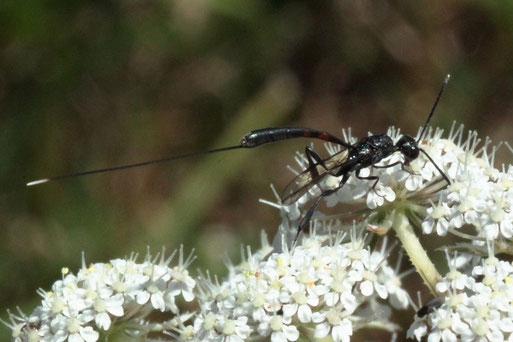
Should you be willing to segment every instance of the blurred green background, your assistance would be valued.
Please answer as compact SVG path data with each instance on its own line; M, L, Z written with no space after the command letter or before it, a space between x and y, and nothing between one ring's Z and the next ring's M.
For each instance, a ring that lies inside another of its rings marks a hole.
M184 243L186 252L195 247L198 258L192 268L209 268L214 273L223 274L225 253L238 261L240 244L258 245L261 228L273 235L280 221L277 209L258 203L258 198L274 199L268 184L274 183L281 190L291 176L285 165L292 164L294 151L303 149L307 141L296 140L249 150L235 151L132 170L56 182L26 189L24 183L33 179L151 159L234 144L249 130L275 125L307 126L340 134L341 128L351 126L355 136L383 132L392 124L414 135L422 125L447 72L453 76L432 123L448 129L454 119L496 141L513 139L513 1L394 1L120 0L116 1L4 0L0 3L0 181L0 240L1 318L6 318L5 309L19 305L29 314L39 299L35 292L39 286L47 290L65 265L76 271L80 264L80 252L85 251L87 262L100 262L138 252L144 255L147 245L156 253L164 244L169 251ZM510 152L503 150L499 161L511 160ZM0 339L5 340L10 332L0 327Z

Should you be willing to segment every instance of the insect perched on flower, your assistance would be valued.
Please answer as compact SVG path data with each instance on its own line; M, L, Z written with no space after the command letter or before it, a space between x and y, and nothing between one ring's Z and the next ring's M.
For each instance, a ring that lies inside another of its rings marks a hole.
M353 173L356 178L369 181L373 181L372 190L374 190L380 178L376 176L360 176L361 170L371 166L375 168L389 168L399 165L404 169L406 164L418 158L421 152L425 155L435 167L449 185L450 180L424 149L419 146L443 92L451 75L447 75L443 82L435 102L417 139L404 134L395 144L390 136L385 134L375 135L361 138L358 142L353 144L346 142L327 132L309 128L287 127L275 127L253 130L242 138L240 144L211 150L178 155L166 158L108 168L86 171L37 180L29 182L26 186L32 186L57 180L93 174L109 172L138 167L201 155L246 148L252 148L276 141L298 138L320 139L341 146L343 150L324 160L310 147L305 147L305 154L308 161L308 167L300 174L293 179L286 188L282 200L283 205L289 205L295 202L311 188L328 176L341 177L340 181L334 187L323 190L306 212L298 225L295 240L298 236L307 226L317 206L322 198L332 195L345 185ZM404 160L383 166L377 165L380 161L399 151L403 155Z

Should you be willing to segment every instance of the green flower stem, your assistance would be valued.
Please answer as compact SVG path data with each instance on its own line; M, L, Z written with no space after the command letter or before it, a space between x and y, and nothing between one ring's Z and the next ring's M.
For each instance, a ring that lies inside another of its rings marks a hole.
M429 258L426 252L420 243L406 215L402 212L398 212L395 216L393 227L398 237L417 271L421 276L433 295L436 295L435 284L442 278Z

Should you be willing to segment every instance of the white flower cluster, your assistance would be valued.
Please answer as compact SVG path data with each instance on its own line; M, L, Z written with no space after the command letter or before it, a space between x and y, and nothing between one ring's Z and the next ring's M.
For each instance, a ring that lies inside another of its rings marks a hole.
M422 225L424 233L431 233L434 229L437 234L443 236L449 231L453 231L464 226L472 226L478 236L490 240L501 238L510 239L513 235L513 170L510 165L507 170L500 171L493 167L494 148L490 157L486 155L486 148L488 141L478 154L470 153L475 150L479 141L475 135L470 135L469 141L463 147L453 146L445 149L453 154L458 162L458 166L452 176L454 181L445 191L441 192L440 197L428 210L427 218Z
M463 125L456 129L454 124L447 139L442 139L443 130L430 131L425 139L418 144L433 160L452 182L449 186L433 163L421 153L419 157L404 167L398 165L388 168L380 168L372 167L361 170L360 176L365 177L370 175L379 177L376 187L372 189L374 181L358 179L353 174L345 185L333 195L324 198L327 206L331 207L340 204L347 206L353 206L355 211L366 213L368 223L373 224L373 217L380 218L379 227L387 220L387 215L381 215L396 208L392 202L401 202L401 210L406 210L416 217L425 234L435 232L441 236L465 226L473 226L477 236L488 239L505 238L510 239L513 235L513 168L501 171L493 167L494 158L497 147L490 148L490 139L481 145L476 133L470 131L467 138L463 140ZM315 185L296 202L286 206L279 203L265 202L279 208L293 223L301 219L302 207L321 194L321 190L337 187L342 177L333 177L328 175L316 187ZM405 161L401 153L396 153L380 162L379 167ZM308 167L307 158L300 154L296 160L303 171ZM327 151L332 157L340 153L340 147L326 144ZM401 138L400 132L392 128L386 133L396 142ZM355 144L357 140L344 132L345 140ZM323 217L318 210L314 216Z
M206 279L198 284L202 290L199 296L201 309L191 326L178 329L182 341L243 341L255 336L269 337L272 342L296 341L301 332L317 339L329 336L335 341L348 341L354 330L360 329L370 322L377 326L382 323L381 329L395 330L393 324L387 321L388 317L378 300L393 297L392 302L404 309L408 304L405 293L395 272L385 262L387 251L370 251L364 238L353 233L351 241L343 243L340 237L326 245L326 238L314 235L303 240L302 245L280 253L274 253L265 258L253 254L243 266L234 270L226 281L219 285ZM363 307L371 307L376 310L364 310Z
M172 269L169 265L175 253L165 260L163 255L152 260L149 253L143 263L137 263L135 255L129 259L115 259L106 264L98 263L86 267L85 262L77 275L73 275L64 267L63 278L53 284L51 291L38 291L43 298L41 303L30 316L10 314L11 323L3 322L12 329L13 341L20 342L24 341L33 342L39 341L52 342L68 341L73 342L95 342L102 336L109 336L110 330L123 331L129 335L143 337L147 334L151 326L144 320L151 311L179 313L174 299L180 295L186 302L194 299L195 280L190 277L186 268L192 260L183 261L183 253L180 249L180 264Z
M424 317L416 317L408 332L408 337L419 341L427 336L429 341L478 341L482 342L489 341L513 341L513 317L512 313L513 291L513 266L511 262L501 261L492 255L482 261L480 265L473 267L469 275L459 272L455 267L451 267L451 271L437 284L437 290L444 298L439 300L440 306L431 307Z

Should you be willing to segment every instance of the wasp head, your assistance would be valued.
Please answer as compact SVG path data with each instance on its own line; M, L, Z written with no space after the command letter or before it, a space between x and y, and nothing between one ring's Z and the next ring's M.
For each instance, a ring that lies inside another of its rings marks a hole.
M419 150L418 144L416 140L410 136L405 135L401 137L401 138L396 144L396 146L397 150L401 152L407 160L407 161L411 161L416 159L419 155L420 151Z

